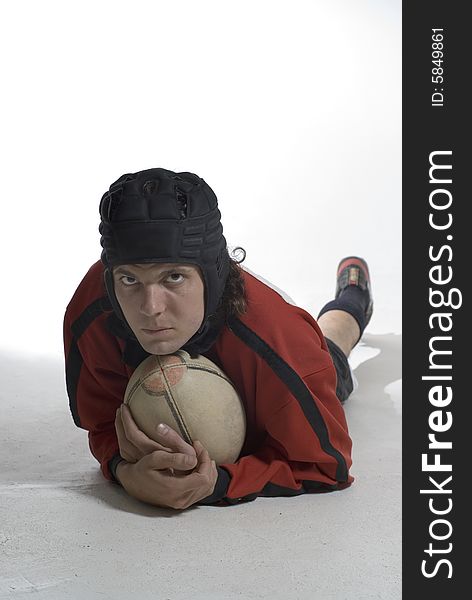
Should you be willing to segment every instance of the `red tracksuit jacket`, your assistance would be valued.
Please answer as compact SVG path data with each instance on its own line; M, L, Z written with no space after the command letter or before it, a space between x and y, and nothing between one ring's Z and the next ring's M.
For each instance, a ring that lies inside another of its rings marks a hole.
M315 491L325 491L344 488L352 483L353 477L349 473L352 445L343 409L336 395L336 372L323 336L314 318L304 310L289 303L278 293L251 274L243 270L249 307L244 315L225 324L211 348L203 354L221 367L237 388L245 407L247 423L246 439L239 458L234 464L223 464L218 467L218 480L213 494L199 503L210 504L221 501L230 504L252 500L259 496L290 496ZM131 359L129 344L113 325L114 316L103 284L103 265L99 260L88 271L68 305L64 320L64 339L66 366L66 381L71 412L76 425L88 431L90 451L100 463L105 478L112 480L119 450L114 424L116 410L122 402L129 378L139 362L148 355L144 352L137 362Z

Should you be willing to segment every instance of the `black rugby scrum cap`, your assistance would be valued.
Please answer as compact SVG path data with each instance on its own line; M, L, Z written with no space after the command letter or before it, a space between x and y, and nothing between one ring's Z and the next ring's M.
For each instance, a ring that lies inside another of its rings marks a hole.
M195 264L201 268L205 289L205 312L202 326L192 339L204 335L208 319L216 310L222 297L229 269L229 257L216 195L207 183L195 174L187 172L174 172L160 167L122 175L103 196L100 203L101 260L105 266L105 285L114 309L118 317L126 323L116 298L111 272L114 265L162 262Z

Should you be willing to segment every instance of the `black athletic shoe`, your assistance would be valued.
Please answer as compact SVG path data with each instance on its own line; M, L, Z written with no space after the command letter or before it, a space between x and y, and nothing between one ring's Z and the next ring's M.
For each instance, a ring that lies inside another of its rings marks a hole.
M341 293L349 286L356 286L366 292L365 325L369 324L373 311L373 301L371 289L369 269L365 260L359 257L351 256L342 259L338 265L335 298L338 298Z

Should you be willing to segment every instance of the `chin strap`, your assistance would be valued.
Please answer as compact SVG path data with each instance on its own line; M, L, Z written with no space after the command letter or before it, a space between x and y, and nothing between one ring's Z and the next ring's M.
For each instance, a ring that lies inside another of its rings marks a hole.
M104 268L104 283L107 293L109 299L113 309L115 313L118 318L122 323L128 335L133 338L136 339L132 330L128 324L122 311L118 301L115 294L113 278L111 270L108 268Z

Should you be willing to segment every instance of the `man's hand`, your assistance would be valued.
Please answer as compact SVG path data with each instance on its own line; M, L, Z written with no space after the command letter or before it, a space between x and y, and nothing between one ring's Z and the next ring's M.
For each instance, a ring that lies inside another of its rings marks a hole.
M177 509L184 509L213 493L218 476L215 461L211 460L208 452L199 441L194 441L194 447L197 459L197 465L191 474L172 475L170 470L183 471L190 468L186 461L190 458L188 454L173 453L163 450L157 450L144 456L135 463L122 462L118 464L116 472L117 477L124 488L130 495L142 501L158 506Z
M187 455L194 459L185 466L186 471L195 467L197 463L196 453L194 447L184 441L178 433L169 427L166 433L162 433L158 428L156 431L157 437L162 443L150 439L147 435L138 428L127 405L122 404L116 413L115 424L120 451L120 455L129 463L136 463L145 456L157 451L165 451L169 453L178 453Z

